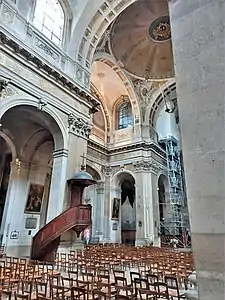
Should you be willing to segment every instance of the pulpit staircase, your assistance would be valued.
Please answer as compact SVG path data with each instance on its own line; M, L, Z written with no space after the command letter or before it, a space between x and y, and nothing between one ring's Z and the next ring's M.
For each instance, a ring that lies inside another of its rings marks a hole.
M80 171L73 176L68 182L69 192L69 207L59 215L52 220L39 230L33 238L32 246L31 251L31 259L41 261L53 262L60 242L60 236L69 230L72 230L76 232L78 236L86 228L92 224L91 217L91 205L82 205L82 197L84 188L88 186L96 183L93 179L90 174L84 171Z

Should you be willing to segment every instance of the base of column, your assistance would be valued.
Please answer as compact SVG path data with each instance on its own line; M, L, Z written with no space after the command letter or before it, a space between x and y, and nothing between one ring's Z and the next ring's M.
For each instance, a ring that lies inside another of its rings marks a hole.
M185 290L184 294L186 298L191 300L195 300L199 299L198 294L197 283L196 272L193 272L188 278L188 279L194 286L194 288L186 291Z
M146 239L144 238L136 238L135 245L136 246L146 246L147 244Z

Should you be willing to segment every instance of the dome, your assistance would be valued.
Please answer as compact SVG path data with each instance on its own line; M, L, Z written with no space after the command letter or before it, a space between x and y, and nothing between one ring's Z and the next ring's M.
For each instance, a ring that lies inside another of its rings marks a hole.
M84 171L78 171L80 172L76 172L72 177L70 180L93 180L93 177L88 172Z
M132 76L137 78L154 79L162 79L169 78L174 76L174 68L172 48L171 33L168 4L166 0L157 1L155 0L144 0L135 2L122 12L113 24L110 37L110 50L116 59L125 70Z

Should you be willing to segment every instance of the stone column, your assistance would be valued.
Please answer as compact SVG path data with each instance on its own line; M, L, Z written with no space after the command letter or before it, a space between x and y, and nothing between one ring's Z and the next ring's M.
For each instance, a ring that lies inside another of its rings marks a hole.
M67 169L68 151L64 149L60 150L55 150L53 153L53 163L52 174L50 190L48 206L47 219L47 223L57 216L58 215L62 213L64 204L65 192L66 183L67 179L66 174L67 176Z
M80 118L73 115L70 115L68 120L69 130L69 139L68 156L68 160L67 177L69 178L76 172L80 171L80 170L82 163L82 157L83 153L86 157L87 149L87 141L91 132L91 126L88 122ZM86 164L86 160L84 163Z
M110 240L110 234L111 216L111 209L110 205L111 199L111 186L110 188L111 182L112 168L109 166L104 166L102 169L103 172L105 176L105 197L104 202L103 221L103 238L104 242L109 242Z
M29 255L31 240L31 236L28 236L27 231L25 228L25 214L24 212L26 204L29 185L28 182L30 166L25 162L17 161L11 164L11 170L9 183L6 200L3 217L3 222L1 230L3 231L3 244L5 244L6 252L8 256L14 256ZM17 231L17 238L13 239L11 237L11 233Z
M121 202L120 200L119 218L118 220L112 219L112 214L113 208L114 198L118 198L121 199L121 188L117 186L110 186L110 200L108 212L107 216L104 217L108 218L109 229L110 237L110 241L114 243L121 243Z
M135 194L136 211L136 246L145 245L147 236L146 235L146 228L148 227L147 220L148 220L147 215L148 214L146 210L146 187L151 184L148 180L145 167L146 162L145 162L141 160L141 161L134 162L135 174L135 189L136 195ZM149 205L148 208L149 210Z
M8 236L9 227L11 219L12 209L13 208L16 195L17 191L18 181L20 173L20 164L13 162L11 164L11 168L10 175L5 203L2 221L1 228L1 234L3 234L3 239L1 243L6 244Z
M99 242L102 242L103 238L104 217L104 212L105 192L104 194L105 189L104 182L98 182L96 190L97 192L96 203L94 203L92 204L96 206L96 216L95 214L96 220L96 236L98 236L99 240Z
M192 237L192 241L200 300L224 300L225 290L225 183L225 144L224 131L225 98L224 94L225 88L225 2L221 0L200 0L196 1L172 0L169 3L172 29L172 36L175 64L175 70L177 81L178 102L183 150L188 202Z

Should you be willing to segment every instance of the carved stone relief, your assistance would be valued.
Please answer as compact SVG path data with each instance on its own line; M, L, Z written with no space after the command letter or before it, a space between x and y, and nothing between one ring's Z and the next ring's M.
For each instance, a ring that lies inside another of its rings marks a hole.
M8 7L9 6L3 5L1 16L1 21L9 25L13 23L14 16L14 12Z
M90 124L82 119L82 118L76 116L72 114L70 114L68 118L68 123L70 131L76 134L77 135L88 139L91 133L91 124Z
M5 67L14 72L21 77L25 78L34 85L43 90L62 100L64 103L73 104L74 106L74 99L62 90L57 87L53 84L44 79L28 69L19 65L12 59L1 53L0 57L0 61ZM76 106L77 110L81 111L80 105L79 102L76 102Z
M152 99L152 95L158 90L160 85L158 83L154 81L150 81L146 80L147 81L142 80L138 80L134 83L134 87L139 100L141 111L142 116L142 120L146 119L145 118L146 109L150 104Z
M3 89L2 94L2 99L10 98L11 97L24 94L25 96L25 93L24 93L20 90L14 87L8 85ZM0 93L1 91L1 79L0 81Z
M166 168L166 167L162 165L152 158L151 158L147 160L134 161L133 166L136 172L141 171L150 172L156 174L158 174L161 170L165 170Z
M40 39L41 38L36 37L35 40L35 46L42 51L45 55L49 56L54 60L58 62L59 60L59 56L47 43Z
M112 167L110 166L102 166L102 173L106 176L111 176L112 174Z
M110 30L106 30L104 34L98 44L95 52L109 52L108 49L108 43L110 36Z

